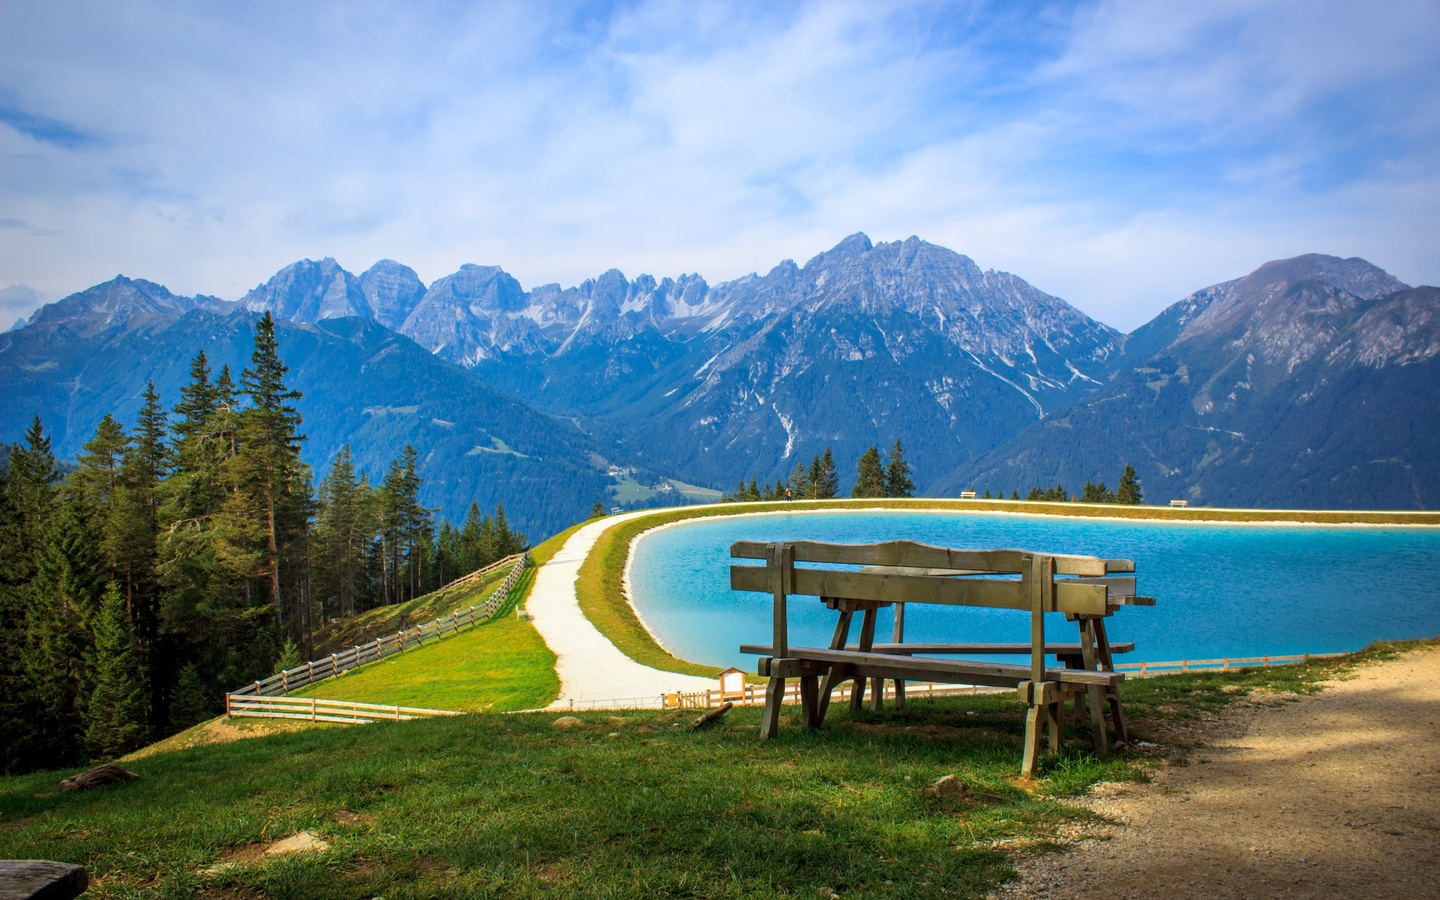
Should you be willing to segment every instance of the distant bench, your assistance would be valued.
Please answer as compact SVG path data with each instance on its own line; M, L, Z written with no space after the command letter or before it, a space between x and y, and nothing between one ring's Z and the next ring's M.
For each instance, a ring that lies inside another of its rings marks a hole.
M771 593L774 599L773 640L769 645L742 645L741 652L760 654L757 673L770 678L760 736L767 739L777 732L786 678L799 677L803 720L808 727L821 726L835 686L851 678L857 682L851 702L857 709L863 700L865 678L875 680L877 706L881 679L895 679L901 704L906 680L1012 687L1028 706L1022 775L1030 775L1038 759L1042 731L1052 752L1059 751L1062 700L1082 693L1088 700L1096 752L1107 753L1105 714L1107 705L1119 739L1127 739L1117 688L1124 676L1115 670L1102 620L1123 605L1153 605L1153 599L1136 596L1134 577L1112 577L1134 571L1133 562L1012 550L958 551L903 540L858 546L804 541L767 543L740 541L731 546L732 558L765 560L765 566L731 565L731 589ZM903 604L924 603L1017 609L1031 613L1030 644L903 644ZM788 597L813 595L839 614L830 647L798 647L788 643ZM1078 644L1046 644L1044 613L1059 612L1080 624ZM876 644L874 637L877 610L897 604L896 642ZM934 658L925 654L1027 654L1029 665ZM848 644L853 616L863 614L858 644ZM1062 655L1065 666L1046 667L1046 652ZM863 566L858 571L823 566Z

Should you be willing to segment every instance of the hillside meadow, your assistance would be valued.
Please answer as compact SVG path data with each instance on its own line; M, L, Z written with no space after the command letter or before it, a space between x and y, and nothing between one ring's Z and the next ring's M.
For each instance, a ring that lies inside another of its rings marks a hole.
M1347 658L1278 669L1161 677L1125 683L1124 694L1137 737L1153 746L1097 760L1078 731L1032 782L1017 779L1023 707L1007 695L914 700L905 711L836 711L824 731L808 732L788 721L777 740L761 743L757 736L759 708L735 708L711 729L693 730L694 711L587 713L571 728L558 727L556 713L481 713L456 718L370 725L304 727L227 743L157 752L125 762L141 779L85 793L56 793L56 783L73 769L0 779L0 857L74 861L90 869L95 897L745 897L807 897L852 894L893 897L980 897L1012 875L1011 856L1059 847L1064 826L1094 815L1065 801L1099 781L1144 779L1160 757L1184 758L1186 731L1254 692L1304 694L1357 663L1392 655L1403 646L1393 644ZM304 830L329 843L325 851L269 858L262 851L274 842ZM929 785L954 774L963 788L953 796L931 796Z

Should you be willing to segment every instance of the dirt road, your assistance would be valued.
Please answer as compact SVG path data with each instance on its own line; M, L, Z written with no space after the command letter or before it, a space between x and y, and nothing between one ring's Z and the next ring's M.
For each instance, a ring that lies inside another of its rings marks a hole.
M1101 829L1071 852L1034 857L1020 864L1021 879L996 895L1002 898L1227 898L1282 897L1357 898L1440 897L1440 646L1433 644L1394 660L1364 667L1315 695L1232 710L1218 724L1209 746L1190 755L1188 766L1167 766L1150 785L1103 785L1088 805L1122 825Z

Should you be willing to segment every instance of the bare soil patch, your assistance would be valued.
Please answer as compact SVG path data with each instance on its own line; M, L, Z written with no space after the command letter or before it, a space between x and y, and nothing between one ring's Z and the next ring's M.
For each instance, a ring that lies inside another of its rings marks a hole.
M1077 832L1074 850L1031 857L1017 864L1022 877L997 893L998 898L1041 897L1069 898L1288 897L1349 898L1440 897L1440 646L1431 644L1392 660L1361 668L1316 695L1289 700L1272 696L1232 710L1210 726L1210 734L1185 734L1197 740L1186 765L1163 766L1150 784L1098 785L1086 803L1112 823Z

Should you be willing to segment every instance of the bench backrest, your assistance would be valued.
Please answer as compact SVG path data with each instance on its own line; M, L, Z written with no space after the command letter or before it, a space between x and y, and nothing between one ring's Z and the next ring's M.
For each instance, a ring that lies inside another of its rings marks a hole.
M1032 665L1038 671L1043 663L1044 631L1043 614L1050 611L1101 617L1109 613L1108 594L1113 585L1107 574L1134 572L1134 562L1083 556L1045 554L1020 550L969 550L945 548L904 540L867 544L837 544L808 541L766 542L740 541L731 545L732 558L765 560L765 566L731 565L731 589L771 593L775 600L773 654L783 658L788 650L787 597L793 595L900 603L914 602L1016 609L1030 611L1032 622ZM860 570L827 568L822 564L862 566Z

